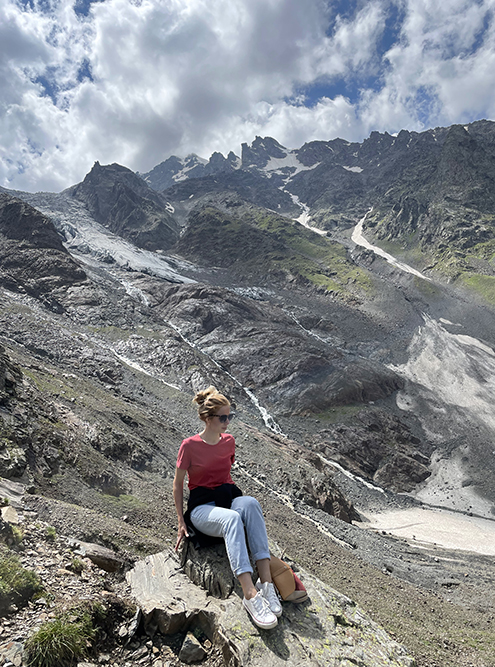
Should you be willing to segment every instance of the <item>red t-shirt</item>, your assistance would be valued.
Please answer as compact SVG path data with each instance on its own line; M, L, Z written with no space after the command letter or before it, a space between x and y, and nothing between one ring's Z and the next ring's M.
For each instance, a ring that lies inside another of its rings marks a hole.
M204 487L213 488L225 483L234 484L230 474L231 467L235 459L235 440L231 434L222 434L219 442L215 445L210 445L204 442L199 434L184 440L180 447L177 460L177 467L188 472L188 486L190 490L200 486Z

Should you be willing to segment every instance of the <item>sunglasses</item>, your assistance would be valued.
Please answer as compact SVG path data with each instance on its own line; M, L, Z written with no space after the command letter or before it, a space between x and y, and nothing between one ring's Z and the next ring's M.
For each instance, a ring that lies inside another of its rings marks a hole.
M228 422L226 421L230 421L235 418L235 413L231 413L228 415L214 415L214 417L218 417L219 421L223 424Z

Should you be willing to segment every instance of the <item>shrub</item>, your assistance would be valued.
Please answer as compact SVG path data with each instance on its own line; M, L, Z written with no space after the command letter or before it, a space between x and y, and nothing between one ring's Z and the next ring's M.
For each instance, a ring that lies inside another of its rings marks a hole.
M38 576L33 571L25 569L21 564L17 557L3 550L0 553L0 613L4 613L12 603L20 604L29 599L36 593L40 592L42 588L41 582Z
M57 535L56 533L56 529L52 526L47 526L45 532L46 539L50 541L55 541Z
M24 537L24 531L19 527L14 525L13 527L12 525L12 531L15 544L18 545L21 543Z
M91 644L96 632L92 624L91 614L85 611L76 622L70 617L63 615L43 624L36 633L27 640L25 646L28 667L56 667L73 662L84 656Z
M81 559L77 558L73 558L69 566L69 569L73 572L77 574L80 574L85 570L86 566L84 562Z

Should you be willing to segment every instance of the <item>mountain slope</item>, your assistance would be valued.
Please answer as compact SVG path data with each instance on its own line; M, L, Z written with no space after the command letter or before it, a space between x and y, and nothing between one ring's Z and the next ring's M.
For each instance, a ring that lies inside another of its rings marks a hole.
M64 247L51 221L37 210L4 192L0 192L0 284L13 291L29 294L42 300L51 307L57 309L61 308L60 297L70 289L76 287L81 288L88 281L84 271L73 259Z
M473 289L495 304L495 283L492 260L495 246L495 202L494 195L495 175L494 122L477 121L468 125L434 129L419 133L402 131L396 136L374 132L363 143L350 143L340 139L310 142L299 149L288 150L270 137L257 137L251 146L243 143L241 160L228 160L229 169L221 169L205 180L206 170L185 169L173 176L181 183L166 190L167 197L182 201L214 191L234 191L244 199L276 210L284 215L311 217L312 224L339 237L370 209L365 228L378 243L392 244L392 248L420 268L429 267L442 276ZM278 189L286 202L273 194Z
M232 426L238 445L234 474L244 490L262 499L270 534L293 551L306 566L355 595L420 656L419 664L490 666L493 632L489 625L492 559L441 550L438 545L418 544L364 529L364 513L419 506L418 495L437 505L490 517L494 506L491 392L495 353L493 314L451 287L415 276L352 244L348 231L355 213L370 202L365 198L382 189L379 171L413 183L417 192L432 179L422 146L436 137L424 132L416 144L408 133L399 137L376 135L362 145L343 142L314 142L295 154L273 141L259 140L244 154L248 170L181 181L164 193L152 193L138 177L120 166L96 167L75 199L73 190L57 195L16 193L48 211L65 238L65 248L47 220L26 206L33 223L20 222L4 256L9 262L18 257L21 285L29 284L23 252L34 244L37 257L57 251L57 260L40 279L35 299L6 282L1 289L0 414L2 473L34 490L31 507L59 528L69 526L81 539L101 541L120 550L149 551L175 537L175 515L170 490L179 442L199 427L190 403L194 389L213 383L231 395L239 418ZM130 244L133 228L121 223L131 200L147 234L150 229L146 211L167 211L183 235L169 251L145 252ZM288 218L303 213L305 204L284 190L300 180L314 189L314 211L333 228L332 237L305 228ZM68 257L84 274L66 286L58 278ZM448 155L444 158L447 183L441 201L452 191L456 169ZM40 229L54 248L32 241ZM42 306L54 297L60 305L59 313ZM360 194L345 190L350 182L362 184ZM263 191L267 208L259 206L258 193Z
M178 254L189 260L203 264L228 268L229 272L246 283L269 284L274 282L299 284L329 292L344 299L357 299L372 289L372 283L367 272L356 267L342 246L323 236L318 235L302 226L281 216L258 207L246 207L240 199L218 199L210 204L197 205L188 216L186 229L175 249Z
M65 193L84 203L92 216L111 231L131 241L139 247L151 250L168 249L178 240L178 226L170 213L170 209L160 196L152 190L135 174L126 168L116 164L103 167L97 162L81 183L68 189Z

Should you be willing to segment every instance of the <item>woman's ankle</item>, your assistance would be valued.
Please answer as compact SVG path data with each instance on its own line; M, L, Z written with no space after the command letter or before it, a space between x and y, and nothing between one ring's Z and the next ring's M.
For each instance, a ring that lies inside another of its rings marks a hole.
M238 575L238 579L243 591L244 597L247 599L252 599L258 593L253 583L251 573L248 572Z

